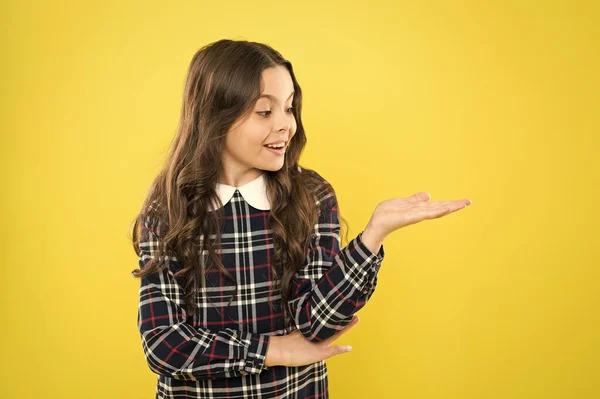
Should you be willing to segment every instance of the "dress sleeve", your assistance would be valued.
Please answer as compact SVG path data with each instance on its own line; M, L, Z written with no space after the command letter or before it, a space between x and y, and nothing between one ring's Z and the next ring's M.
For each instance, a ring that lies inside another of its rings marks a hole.
M340 249L340 227L337 208L337 198L332 191L319 200L320 214L309 247L305 264L296 274L292 280L294 298L288 304L298 329L310 341L321 341L330 337L347 325L352 319L353 315L362 308L371 297L377 284L377 275L384 256L383 244L376 255L369 250L362 241L362 231L346 247Z
M253 373L260 373L264 368L265 357L269 343L269 336L248 333L228 328L214 332L194 326L186 322L188 318L185 308L183 287L176 279L172 270L169 266L157 273L141 279L139 294L138 327L141 337L144 353L149 367L154 373L182 380L200 380L235 377ZM155 255L159 238L158 231L146 216L141 227L139 265L141 270ZM170 256L168 265L173 265L176 259Z

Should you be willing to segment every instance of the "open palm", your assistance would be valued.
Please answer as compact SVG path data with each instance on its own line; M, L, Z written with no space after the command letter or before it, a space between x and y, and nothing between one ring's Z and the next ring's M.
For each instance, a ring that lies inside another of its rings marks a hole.
M433 219L438 218L462 209L471 204L470 200L466 199L443 201L430 201L431 197L427 192L420 192L409 197L403 198L394 198L384 201L377 205L369 223L371 225L378 230L379 234L384 237L398 229L428 219Z

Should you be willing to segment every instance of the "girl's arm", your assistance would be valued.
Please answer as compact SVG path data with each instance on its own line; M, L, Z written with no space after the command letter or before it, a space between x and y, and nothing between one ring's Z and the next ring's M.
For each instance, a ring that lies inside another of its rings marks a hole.
M141 335L144 352L149 368L155 373L183 380L196 380L234 377L252 373L260 373L264 367L270 336L245 333L230 328L214 332L195 327L186 322L187 318L184 302L184 291L170 269L163 269L160 273L142 278L139 294L138 328ZM159 239L150 222L146 220L140 234L140 251L139 264L141 270L153 257Z
M377 274L384 256L383 246L379 240L363 241L363 231L344 248L340 249L340 228L337 209L337 198L333 192L320 193L319 204L321 211L310 245L305 265L300 269L292 281L295 299L288 302L297 327L306 338L312 341L321 341L327 339L343 328L352 320L352 316L364 306L373 294L377 283ZM373 253L369 248L378 248L378 254Z

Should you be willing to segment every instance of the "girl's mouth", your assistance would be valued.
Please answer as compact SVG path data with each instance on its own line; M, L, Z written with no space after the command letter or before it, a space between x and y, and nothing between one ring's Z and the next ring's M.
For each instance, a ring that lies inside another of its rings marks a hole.
M284 146L280 148L272 148L265 145L264 147L273 153L277 155L283 155L285 152L286 147Z

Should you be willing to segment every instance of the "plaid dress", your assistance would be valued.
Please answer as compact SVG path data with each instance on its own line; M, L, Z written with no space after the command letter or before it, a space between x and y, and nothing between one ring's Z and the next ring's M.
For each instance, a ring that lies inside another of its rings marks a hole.
M156 398L329 398L326 361L298 367L276 366L264 367L270 336L290 334L283 326L280 291L274 290L269 296L269 291L275 280L271 269L274 257L273 234L266 222L270 209L262 176L240 187L220 185L218 193L224 205L225 223L222 232L222 244L218 252L224 265L236 280L237 284L215 270L208 270L206 286L197 296L198 311L191 317L185 311L183 284L173 275L182 267L175 257L169 257L169 267L156 274L140 279L138 323L143 349L149 367L157 376ZM295 326L307 339L317 342L330 337L349 323L353 315L364 306L375 290L378 271L384 256L383 245L375 255L362 242L362 232L341 250L336 196L329 191L320 189L316 197L320 213L307 253L306 264L292 279L294 297L288 303L295 321ZM141 228L139 265L142 269L154 255L160 238L160 225L146 216ZM276 265L278 276L283 274L283 266Z

